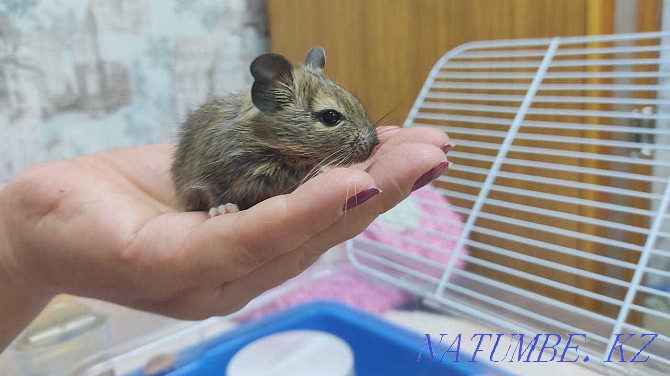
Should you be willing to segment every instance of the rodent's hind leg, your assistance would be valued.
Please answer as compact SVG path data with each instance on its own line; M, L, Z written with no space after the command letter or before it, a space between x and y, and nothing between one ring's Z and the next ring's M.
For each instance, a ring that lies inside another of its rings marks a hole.
M223 215L229 213L237 212L239 211L239 207L235 204L229 203L224 204L226 205L219 205L215 207L210 208L209 213L210 218L220 215Z
M203 186L199 185L194 185L189 188L182 194L182 198L186 211L202 211L207 209L211 204L213 197L212 193Z

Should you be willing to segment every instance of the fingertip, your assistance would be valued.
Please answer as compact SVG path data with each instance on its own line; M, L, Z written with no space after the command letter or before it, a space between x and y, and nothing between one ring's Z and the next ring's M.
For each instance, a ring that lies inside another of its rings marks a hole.
M439 177L438 173L448 162L445 154L438 146L424 143L405 143L401 145L390 146L382 151L373 165L368 170L376 182L378 187L384 191L381 201L376 204L380 206L379 212L384 212L408 196L412 190L429 183Z
M436 163L446 161L447 158L441 147L431 143L413 142L410 141L397 144L389 144L385 147L381 149L375 157L377 162L381 162L385 165L387 170L393 166L395 171L400 171L405 168L412 170L424 170L428 165L432 166ZM372 174L376 180L378 178L376 174ZM370 168L366 171L371 173ZM385 171L388 173L392 171ZM402 169L400 166L404 166Z
M378 137L380 141L380 144L382 144L401 131L401 128L397 126L382 126L376 128Z
M374 186L375 182L371 175L365 171L360 169L348 167L339 167L333 169L314 178L297 188L294 194L300 194L310 192L314 195L318 196L323 194L328 195L336 191L356 193L361 190Z
M441 148L442 146L451 142L449 136L443 131L435 127L421 126L416 126L412 127L404 128L388 143L398 144L409 143L422 143L434 145Z
M380 190L376 186L373 178L367 172L353 168L336 168L311 179L303 184L291 193L274 197L248 209L244 220L254 226L255 218L263 218L263 223L266 233L271 232L282 233L289 230L299 239L305 240L324 229L340 218L348 202L355 197L359 205L375 196L370 190ZM282 229L275 231L270 228Z
M425 126L417 126L405 128L403 133L407 135L411 138L415 136L421 136L421 138L431 140L448 140L449 138L447 134L442 130L438 129L440 128Z

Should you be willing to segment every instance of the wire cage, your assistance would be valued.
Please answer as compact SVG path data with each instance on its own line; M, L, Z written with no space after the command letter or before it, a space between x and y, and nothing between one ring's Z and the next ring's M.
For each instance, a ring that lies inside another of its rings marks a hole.
M464 220L449 223L462 229L460 236L430 233L456 244L447 264L413 254L409 254L372 239L357 237L347 243L348 258L359 270L414 293L436 307L454 310L514 333L534 333L585 334L577 355L600 361L582 362L618 374L667 374L670 369L670 81L670 33L641 33L605 36L489 41L464 44L447 53L434 65L404 125L436 127L447 132L456 145L448 158L456 164L434 184ZM629 334L636 334L622 345L624 361L613 347L629 338ZM654 337L653 341L633 363L629 361ZM431 248L414 239L404 239L417 246ZM454 267L459 262L465 262L465 268ZM564 349L565 340L556 347ZM469 252L455 252L464 247Z

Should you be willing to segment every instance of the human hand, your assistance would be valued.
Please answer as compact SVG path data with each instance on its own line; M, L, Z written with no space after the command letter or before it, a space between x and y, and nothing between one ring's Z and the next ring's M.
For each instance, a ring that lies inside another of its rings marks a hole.
M41 307L55 294L66 293L105 300L138 309L184 319L200 319L237 310L261 293L299 274L330 248L359 234L379 215L407 197L415 185L427 184L446 169L445 148L450 139L437 129L385 127L380 133L381 144L373 159L364 165L334 169L309 180L292 193L271 198L243 211L210 218L206 212L182 212L177 202L170 173L173 145L162 145L114 149L65 161L43 164L27 170L11 181L0 193L0 242L5 228L6 247L0 246L0 270L5 276L1 282L24 297L21 304ZM374 194L374 186L383 191L363 204L363 199ZM7 320L0 335L7 336ZM350 207L343 211L346 201Z

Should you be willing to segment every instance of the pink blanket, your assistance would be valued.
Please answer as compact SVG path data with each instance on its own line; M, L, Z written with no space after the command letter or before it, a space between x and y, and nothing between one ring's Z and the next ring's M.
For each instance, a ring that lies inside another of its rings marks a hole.
M365 251L411 268L435 279L440 279L445 266L449 263L462 231L462 217L451 209L449 201L433 187L429 185L415 192L395 208L381 216L356 238L354 246ZM388 284L377 282L366 277L346 259L337 263L337 268L345 272L331 275L302 285L275 299L269 304L259 308L242 317L242 321L254 319L294 305L312 300L332 300L353 306L371 313L380 314L409 302L412 298L412 294ZM361 257L355 257L359 262L391 275L401 277L400 272L391 268L385 267ZM463 259L457 258L454 266L461 269L464 265ZM426 262L409 259L406 255L414 255ZM397 250L400 255L389 252L388 247ZM466 254L468 249L461 249L459 254Z

